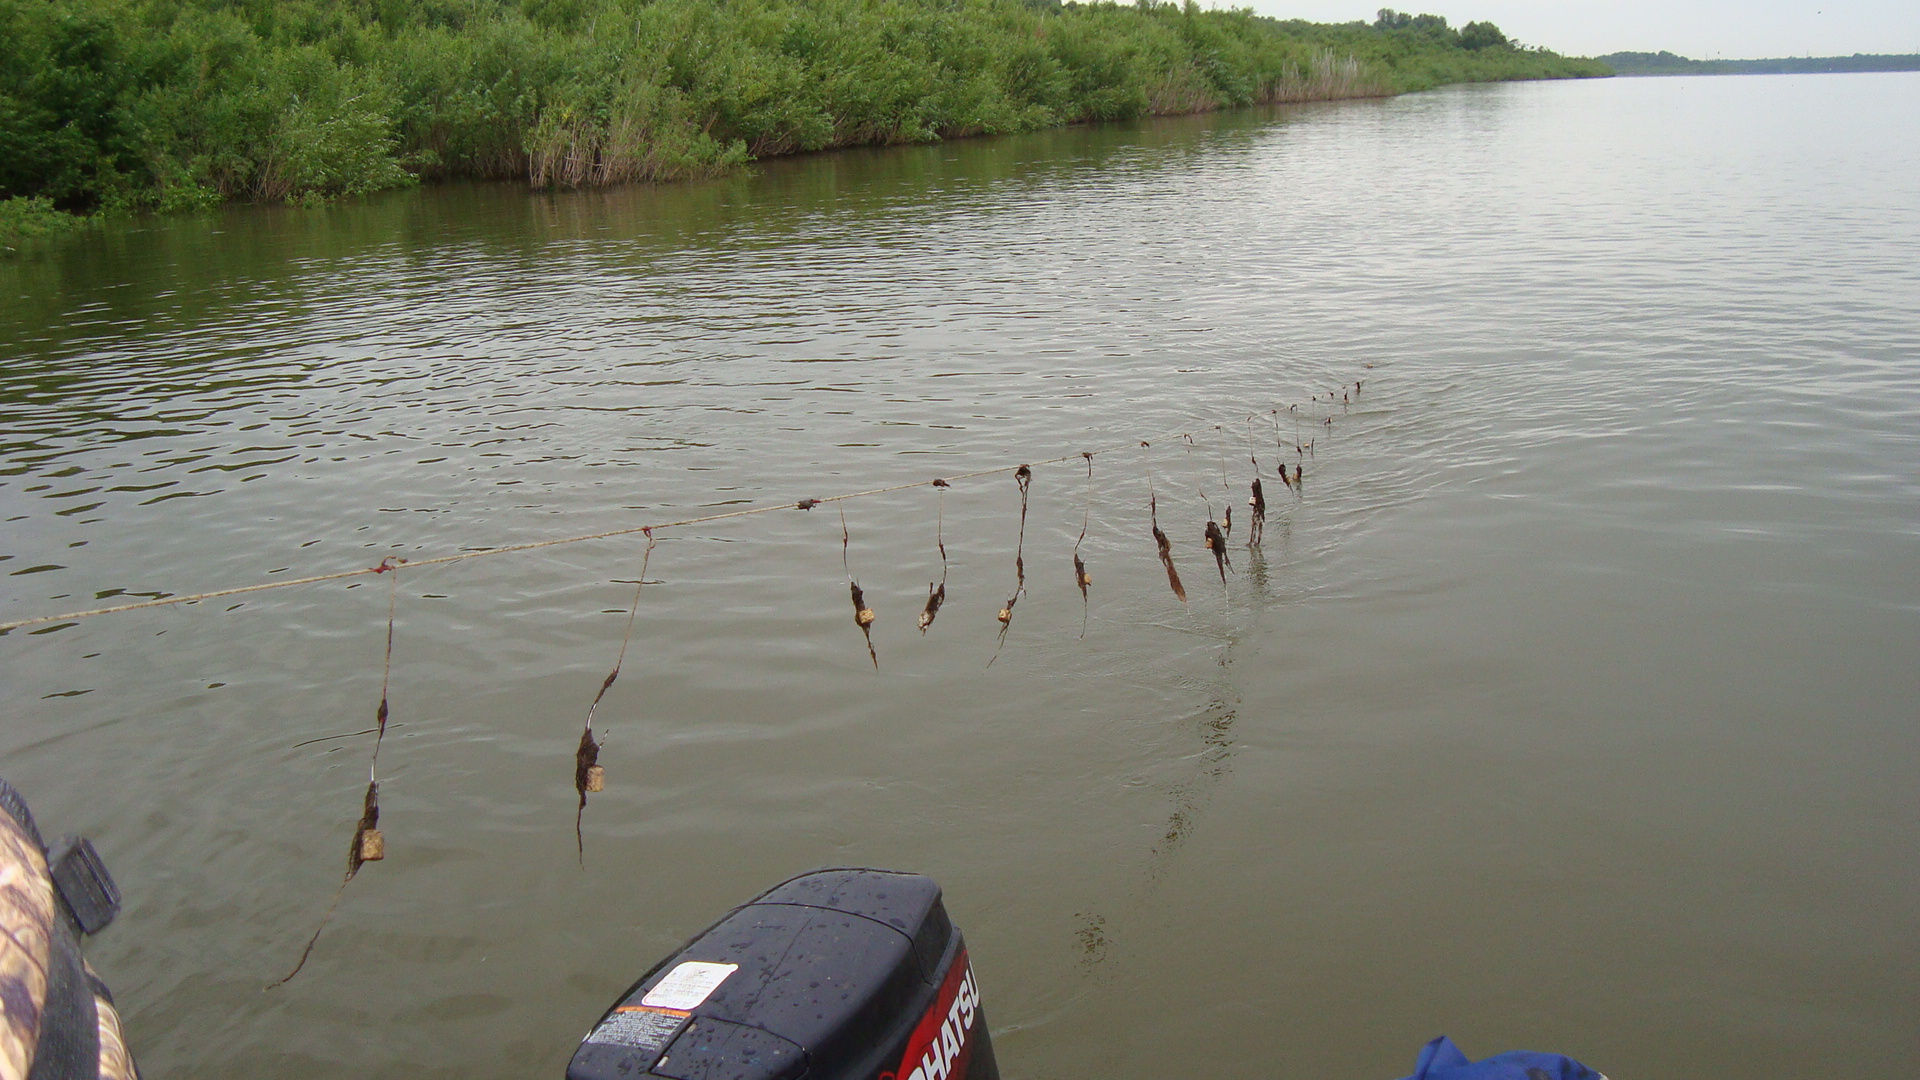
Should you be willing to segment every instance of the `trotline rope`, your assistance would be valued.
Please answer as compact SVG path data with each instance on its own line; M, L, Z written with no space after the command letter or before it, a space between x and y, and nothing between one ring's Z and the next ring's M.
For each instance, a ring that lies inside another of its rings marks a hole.
M810 509L817 505L909 490L934 484L938 481L918 481L853 492L755 507L659 523L631 526L591 533L405 561L409 570L478 558L634 535L767 513L781 510ZM379 574L392 570L392 559L377 566L166 597L90 609L0 622L0 634L28 627L76 621L92 617L228 597ZM1037 465L1051 465L1111 453L1142 445L1137 439L1097 450L1076 452L1025 464L995 467L944 477L948 481L1011 473ZM1190 439L1192 434L1183 432L1155 437L1159 439Z
M1022 497L1013 593L998 615L1000 630L993 658L997 660L1011 626L1013 609L1025 592L1024 543L1033 467L1082 460L1087 471L1082 527L1073 546L1074 578L1083 598L1083 637L1090 577L1081 554L1092 507L1093 457L1137 447L1150 452L1145 461L1151 531L1173 592L1184 603L1188 598L1172 562L1169 539L1159 526L1149 441L1130 442L1023 464L982 469L952 476L680 519L413 560L390 555L375 566L183 595L169 596L79 611L0 622L0 633L31 626L77 622L85 618L379 574L392 574L380 700L374 729L299 744L377 732L361 815L351 842L346 870L318 925L291 970L266 988L284 985L303 970L354 877L365 862L383 860L386 848L379 827L377 760L388 723L399 572L475 558L641 534L648 540L618 655L590 705L575 756L576 848L584 869L583 817L589 794L603 789L604 771L597 762L601 745L592 732L595 713L620 673L630 647L657 531L792 509L810 510L823 504L932 486L936 492L936 539L942 558L942 580L929 586L929 600L917 623L924 635L945 596L944 496L952 481L1012 473ZM1183 440L1197 490L1207 508L1206 544L1219 561L1222 586L1226 585L1225 535L1214 519L1212 498L1192 457L1196 447L1191 433L1157 437ZM876 670L880 667L869 630L875 618L850 570L848 521L841 507L843 565L857 622ZM1247 416L1255 547L1266 510L1252 438L1253 413ZM1221 483L1230 491L1223 427L1214 425L1221 438ZM1303 457L1312 447L1295 441L1295 451ZM1268 411L1278 435L1278 407ZM1295 479L1287 484L1298 492L1297 466ZM1281 479L1288 481L1284 464L1280 466ZM1231 530L1230 498L1226 529Z

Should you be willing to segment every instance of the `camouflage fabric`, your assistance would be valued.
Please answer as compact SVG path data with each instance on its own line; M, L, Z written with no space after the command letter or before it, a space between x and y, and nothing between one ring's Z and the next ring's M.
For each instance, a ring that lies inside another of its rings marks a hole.
M66 911L51 875L45 848L17 791L0 779L0 1080L29 1080L39 1059L40 1074L103 1080L138 1080L139 1074L128 1049L118 1012L106 987L77 954ZM77 1039L73 1021L80 1020L86 1033ZM86 1019L83 1007L90 997L94 1015ZM49 1003L50 991L63 1005ZM55 978L66 971L65 981Z
M31 1068L39 1037L42 1008L48 985L48 962L57 904L44 855L35 839L9 814L0 812L0 1010L5 1020L0 1025L0 1080L25 1080Z
M99 1055L99 1080L138 1080L138 1072L125 1041L120 1019L111 997L96 990L94 997L98 1027ZM97 987L104 987L89 963L86 967L87 974Z

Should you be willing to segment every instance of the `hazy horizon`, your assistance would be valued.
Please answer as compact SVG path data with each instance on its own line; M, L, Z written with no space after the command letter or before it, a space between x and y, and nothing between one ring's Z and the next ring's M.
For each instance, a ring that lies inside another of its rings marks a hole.
M1650 0L1561 0L1545 3L1516 0L1430 0L1424 3L1386 5L1372 0L1249 0L1244 4L1262 15L1326 22L1372 21L1381 6L1445 15L1455 27L1477 19L1494 22L1512 38L1567 54L1593 56L1622 51L1668 51L1695 59L1756 59L1782 57L1920 53L1920 5L1882 0L1811 0L1796 3L1768 0L1740 5L1725 2L1655 3Z

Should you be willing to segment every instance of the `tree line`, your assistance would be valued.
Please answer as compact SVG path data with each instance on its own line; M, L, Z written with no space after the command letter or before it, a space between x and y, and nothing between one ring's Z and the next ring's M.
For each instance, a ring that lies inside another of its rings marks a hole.
M1618 52L1599 58L1621 75L1692 75L1887 72L1920 70L1920 54L1854 54L1850 56L1772 58L1736 60L1697 60L1665 51L1653 52Z
M27 231L42 213L192 208L230 200L309 200L351 195L445 177L521 178L539 187L712 176L764 156L853 145L915 142L1274 101L1390 94L1454 81L1607 75L1604 65L1516 47L1488 23L1452 30L1436 17L1383 12L1377 24L1322 25L1146 0L1130 5L1009 0L0 0L0 230Z
M1440 45L1449 45L1470 51L1477 51L1490 48L1518 48L1494 23L1481 21L1470 22L1458 29L1451 28L1444 16L1425 14L1414 15L1384 8L1378 11L1374 29L1383 33L1402 33L1421 36Z

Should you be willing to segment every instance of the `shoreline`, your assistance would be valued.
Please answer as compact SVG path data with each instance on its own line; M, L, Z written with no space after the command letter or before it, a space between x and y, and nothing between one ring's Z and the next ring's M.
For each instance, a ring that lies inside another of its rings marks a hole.
M19 104L0 120L0 136L27 152L0 166L0 246L73 224L69 218L205 208L231 202L319 203L447 178L520 179L539 189L705 178L789 153L1023 132L1093 121L1186 114L1254 104L1380 97L1455 83L1611 75L1605 64L1514 44L1490 22L1451 27L1444 18L1384 12L1376 23L1323 24L1150 0L1128 5L1037 0L656 0L636 8L622 0L579 0L548 10L500 0L466 0L457 17L430 5L369 6L346 0L236 8L220 0L100 0L86 21L63 19L57 5L0 12L0 27L19 62L0 66L0 94Z
M1386 99L1453 86L1494 83L1559 81L1619 77L1609 74L1572 73L1491 79L1464 79L1405 89L1350 83L1326 86L1299 85L1247 102L1212 102L1188 107L1151 109L1132 116L1108 118L1090 117L1009 131L978 131L943 135L930 139L849 142L810 148L796 147L744 158L721 168L682 175L642 177L578 183L540 183L529 174L444 173L412 177L407 183L321 199L228 198L179 207L128 206L89 213L62 212L42 197L0 199L0 259L21 257L44 244L72 238L110 220L149 216L167 217L226 206L294 205L310 208L338 205L361 197L414 187L429 188L465 183L522 185L527 194L614 190L622 187L718 179L762 164L858 150L876 150L906 146L922 146L1090 127L1106 124L1210 115L1252 108Z

